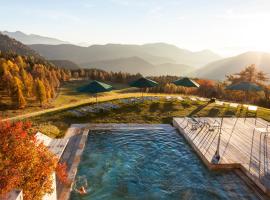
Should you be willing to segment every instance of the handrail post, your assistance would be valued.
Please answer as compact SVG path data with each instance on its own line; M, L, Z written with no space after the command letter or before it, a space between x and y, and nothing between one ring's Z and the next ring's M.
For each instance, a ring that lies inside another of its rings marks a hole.
M220 148L221 136L222 132L223 120L224 119L222 116L220 126L218 131L219 131L218 135L219 134L217 145L217 149L214 156L212 160L212 162L218 163L220 159Z

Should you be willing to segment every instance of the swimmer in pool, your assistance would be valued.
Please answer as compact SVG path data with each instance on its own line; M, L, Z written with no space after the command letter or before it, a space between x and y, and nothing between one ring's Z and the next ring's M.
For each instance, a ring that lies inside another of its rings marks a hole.
M87 193L84 187L85 186L81 186L78 190L78 192L82 195L86 194Z

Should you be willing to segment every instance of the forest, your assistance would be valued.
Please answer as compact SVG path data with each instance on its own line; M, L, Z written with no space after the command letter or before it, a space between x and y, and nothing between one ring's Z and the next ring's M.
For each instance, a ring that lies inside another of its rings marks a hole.
M54 66L48 62L33 56L22 56L14 54L10 54L0 53L0 89L1 97L0 101L2 104L11 102L11 105L17 108L23 108L33 101L38 101L42 107L43 106L55 97L58 89L63 81L70 79L71 75L68 70L60 69Z

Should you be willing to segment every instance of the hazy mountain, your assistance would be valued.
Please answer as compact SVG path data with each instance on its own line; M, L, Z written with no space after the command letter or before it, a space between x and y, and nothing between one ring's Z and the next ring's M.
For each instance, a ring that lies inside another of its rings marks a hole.
M188 75L188 74L196 69L197 68L188 65L180 64L164 63L165 64L156 65L155 68L156 66L157 75L171 75L180 76L184 76Z
M1 52L14 53L21 55L33 56L37 58L41 58L41 56L33 50L27 46L18 41L0 33L0 50Z
M142 59L138 57L129 57L127 58L122 58L110 60L99 61L86 64L82 65L85 68L95 68L102 69L108 71L119 72L119 71L132 73L135 74L139 72L142 72L145 76L153 71L155 71L155 66Z
M57 66L58 67L66 69L80 69L80 66L71 61L67 60L49 60L49 62L50 62Z
M237 56L224 59L214 62L211 63L199 69L193 73L192 74L192 75L203 78L215 79L216 80L221 80L225 79L225 76L228 75L239 72L247 66L252 64L256 64L259 69L267 73L270 73L270 55L269 53L259 52L247 52Z
M57 59L70 60L76 63L81 64L94 62L99 61L116 59L123 58L135 57L139 57L149 62L158 63L171 62L172 60L168 58L163 58L159 57L143 52L139 50L136 45L119 45L115 44L99 45L93 45L88 47L84 47L73 45L68 44L58 45L43 45L37 44L35 45L30 45L30 47L34 49L40 53L40 54L49 59Z
M14 32L3 31L2 34L8 35L8 36L21 42L25 44L46 44L55 45L62 44L66 44L69 43L58 39L47 37L42 36L33 34L26 34L22 32L18 31Z
M182 64L196 66L202 66L212 61L220 59L219 56L209 51L193 52L186 50L181 49L175 46L162 43L155 43L157 44L135 45L107 44L105 45L93 45L88 47L84 47L73 45L66 44L60 45L45 45L37 44L29 46L34 49L46 58L51 59L71 60L72 61L79 64L96 62L98 61L119 59L121 58L138 57L152 64L157 65L155 64L171 63Z
M142 46L142 51L157 56L170 58L170 59L174 60L174 63L190 65L195 66L202 66L209 63L210 62L215 61L220 59L222 58L218 55L214 53L209 50L205 50L197 52L193 52L185 49L181 49L173 45L168 44L164 43L155 43L151 44L146 44Z
M111 60L107 60L94 62L92 63L84 64L83 67L88 68L95 68L102 69L108 71L119 72L119 71L132 73L134 74L139 72L144 75L177 75L175 74L181 75L185 75L189 72L195 68L185 65L177 64L165 63L167 64L154 65L138 57L131 57L127 58L122 58Z

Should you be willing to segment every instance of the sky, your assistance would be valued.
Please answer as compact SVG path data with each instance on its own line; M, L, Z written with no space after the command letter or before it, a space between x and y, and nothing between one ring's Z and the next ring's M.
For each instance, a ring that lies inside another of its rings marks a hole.
M81 43L94 44L119 43L128 44L137 44L161 42L173 44L179 47L195 51L206 49L211 50L223 56L232 56L247 51L266 51L270 52L270 0L23 0L0 0L0 30L15 31L19 30L28 34L32 33L56 38L77 44Z

